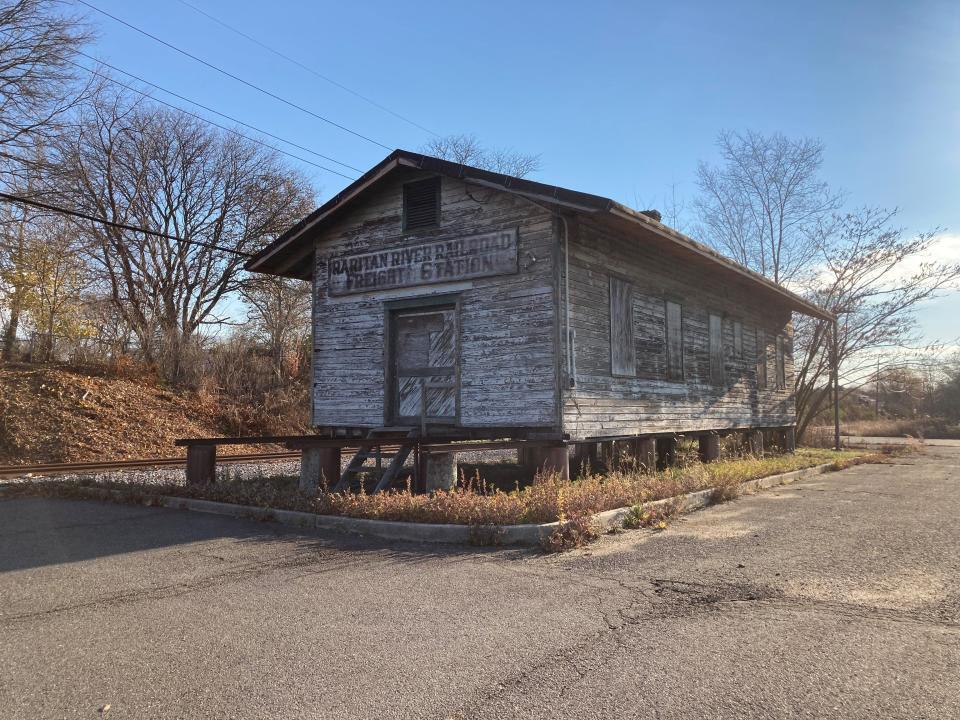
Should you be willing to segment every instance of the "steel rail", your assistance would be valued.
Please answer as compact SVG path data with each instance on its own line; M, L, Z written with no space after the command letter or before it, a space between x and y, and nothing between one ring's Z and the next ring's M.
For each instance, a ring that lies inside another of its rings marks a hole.
M87 474L115 470L128 470L186 466L186 457L179 458L160 458L93 462L59 463L49 463L30 465L0 465L0 478L35 475ZM287 460L300 460L301 451L285 451L283 452L259 453L240 455L225 455L216 457L217 464L224 463L232 464L266 462L277 462ZM383 452L396 451L397 447L395 443L380 447ZM347 453L356 452L357 447L344 447L343 451Z
M147 459L66 463L48 463L32 465L0 465L0 477L24 476L29 474L42 475L78 474L114 470L124 470L169 467L185 467L187 458L153 458ZM301 452L274 452L242 455L220 456L216 458L218 463L271 462L300 459Z

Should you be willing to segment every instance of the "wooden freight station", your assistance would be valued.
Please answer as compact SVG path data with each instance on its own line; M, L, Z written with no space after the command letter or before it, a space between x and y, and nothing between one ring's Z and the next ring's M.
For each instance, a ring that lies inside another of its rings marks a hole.
M333 485L348 488L351 472L358 472L385 443L400 447L383 470L379 489L386 488L413 447L426 448L430 461L420 488L447 486L456 468L452 452L477 439L527 442L521 454L529 462L568 472L568 457L578 459L615 442L625 443L646 462L669 462L677 434L700 436L703 457L715 457L721 433L747 432L755 444L772 431L790 448L795 424L791 312L832 320L826 311L662 224L656 211L637 212L607 198L499 174L398 149L259 253L247 265L249 270L313 281L312 421L327 441L313 440L316 453L305 460L305 471L342 477ZM360 438L361 449L341 475L338 438Z

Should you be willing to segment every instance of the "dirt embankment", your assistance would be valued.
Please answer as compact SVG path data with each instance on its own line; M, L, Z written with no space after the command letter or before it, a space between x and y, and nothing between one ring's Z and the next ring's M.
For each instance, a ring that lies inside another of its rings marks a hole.
M222 409L212 396L165 388L149 378L120 378L58 367L14 365L0 365L0 464L27 464L45 462L69 462L183 456L184 450L173 445L176 438L225 435L221 424Z

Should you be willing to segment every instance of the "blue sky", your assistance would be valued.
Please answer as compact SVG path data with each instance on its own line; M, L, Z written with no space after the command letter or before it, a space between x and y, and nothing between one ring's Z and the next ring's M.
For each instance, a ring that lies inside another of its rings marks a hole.
M542 154L543 168L536 179L612 197L630 205L660 206L673 185L679 198L692 198L697 161L715 159L715 138L721 128L816 136L827 145L823 178L848 194L850 204L900 207L900 223L911 232L941 227L946 231L937 253L960 258L960 2L639 2L329 3L276 0L271 3L188 0L198 7L439 134L474 132L486 143ZM388 146L417 150L430 135L244 40L176 0L149 3L91 0L94 4L240 76ZM154 82L364 170L388 152L262 95L79 5L100 33L92 54ZM929 338L956 339L960 294L954 293L925 307L921 325ZM348 181L303 165L325 199Z

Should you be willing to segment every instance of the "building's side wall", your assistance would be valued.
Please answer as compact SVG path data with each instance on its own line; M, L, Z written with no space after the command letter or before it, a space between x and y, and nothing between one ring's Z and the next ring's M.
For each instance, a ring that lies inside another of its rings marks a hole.
M688 432L700 430L786 425L794 423L791 311L701 268L693 267L634 238L627 239L594 221L582 219L570 235L569 280L576 380L575 388L564 390L564 429L573 439L661 432ZM610 273L633 285L632 311L636 364L635 377L615 377L611 370L610 309ZM667 299L682 305L684 381L668 381L666 363L665 308ZM710 381L709 314L723 316L724 382L720 386ZM768 336L771 347L767 363L768 389L757 389L757 329ZM777 334L784 335L786 387L778 389L775 346ZM734 353L734 320L742 327L742 353Z
M385 301L458 292L460 304L460 425L467 427L559 427L559 401L557 395L555 265L556 237L550 212L508 193L473 187L446 177L442 178L440 227L402 232L402 184L426 176L413 170L396 172L359 199L316 239L314 294L313 423L320 426L380 427L385 423ZM453 238L518 227L519 273L456 282L336 297L328 294L328 263L331 258L379 250L404 248L440 239Z

